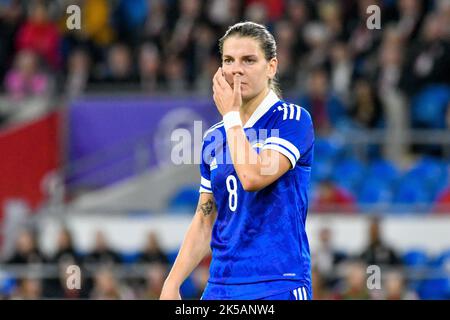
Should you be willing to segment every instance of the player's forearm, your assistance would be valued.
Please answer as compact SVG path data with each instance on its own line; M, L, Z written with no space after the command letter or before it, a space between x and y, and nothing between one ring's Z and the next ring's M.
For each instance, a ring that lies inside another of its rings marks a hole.
M261 188L264 184L264 166L261 158L255 150L251 146L241 126L231 127L227 132L227 140L231 155L231 157L235 170L244 189L248 191L255 191Z
M212 226L201 217L202 213L197 212L193 219L191 224L188 229L175 262L167 278L166 283L169 283L174 286L179 287L192 272L206 255L210 252L210 246L212 230Z

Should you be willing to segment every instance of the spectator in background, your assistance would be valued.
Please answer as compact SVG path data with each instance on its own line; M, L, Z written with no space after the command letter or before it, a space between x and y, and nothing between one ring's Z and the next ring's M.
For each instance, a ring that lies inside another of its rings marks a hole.
M136 48L139 42L142 38L142 31L149 12L149 6L151 1L145 0L136 0L132 1L126 0L120 0L115 7L113 14L114 26L120 42L124 42L132 48Z
M335 41L344 38L345 34L344 24L342 20L341 3L338 1L320 1L318 4L318 14L321 21L323 21L329 35L330 41Z
M200 0L180 0L179 3L179 13L180 15L176 21L169 40L165 49L168 54L178 55L181 54L186 54L190 49L190 45L191 47L194 34L195 27L201 18L201 5L202 5Z
M413 44L411 49L401 77L400 84L402 89L406 94L413 95L429 84L443 83L450 84L450 42L445 36L445 18L442 14L436 13L430 13L426 18L421 32L419 41Z
M164 89L169 92L175 93L179 93L184 92L188 89L188 84L186 80L186 67L184 59L179 55L170 55L164 63L164 69L163 76L164 74L163 83Z
M100 81L102 84L125 85L136 84L138 80L133 64L130 48L124 44L120 43L116 43L109 49L107 59L107 64Z
M383 109L379 98L375 90L368 79L360 78L354 82L353 90L353 97L350 109L350 113L356 126L363 129L373 129L381 127L383 119Z
M161 47L166 38L168 38L168 21L167 17L168 3L164 0L157 0L153 1L150 1L148 10L149 10L145 24L143 28L143 36L144 41L151 41Z
M359 74L364 74L368 57L374 52L379 40L382 30L372 29L367 29L367 20L368 16L366 11L369 6L374 5L381 7L381 1L377 0L361 0L357 2L357 18L348 23L348 29L351 32L348 40L350 53L354 60L355 66L355 71Z
M198 93L202 95L206 95L210 94L211 90L211 80L216 72L220 65L219 63L220 61L218 57L214 54L210 54L202 63L201 71L197 76L196 82L195 86Z
M167 275L167 269L164 265L158 264L154 264L149 267L146 273L146 277L145 286L143 291L139 296L143 299L157 300L159 297L164 284L165 279Z
M114 29L112 27L110 21L112 10L112 2L108 0L84 0L81 8L82 16L81 20L82 24L81 30L82 38L89 41L97 48L104 48L111 44L114 39L115 35Z
M138 261L140 263L158 263L166 266L169 262L168 258L166 254L161 247L158 240L157 234L153 230L147 234L147 241L144 250L139 254Z
M18 29L23 19L25 12L25 6L22 0L11 0L9 1L0 1L0 61L3 61L0 65L0 80L2 80L10 64L14 51L14 40Z
M28 18L19 30L16 39L16 46L17 50L22 50L27 49L33 51L37 54L54 70L58 70L61 66L60 43L60 35L57 27L55 23L49 20L47 8L43 1L35 1L29 5L29 11Z
M264 11L266 11L267 15L268 22L272 22L281 18L285 8L285 0L245 0L245 6L248 7L252 6L257 4L264 7ZM253 21L258 23L260 23L257 21Z
M351 213L356 211L356 200L352 194L329 179L326 179L318 183L312 203L312 210L315 212L334 212Z
M96 232L95 239L94 249L90 253L85 256L84 263L87 264L95 264L98 266L102 265L111 266L115 264L120 263L121 261L119 254L111 248L108 244L104 233L100 230Z
M306 95L301 98L299 105L307 109L311 114L314 121L315 130L319 136L327 135L331 133L336 127L345 126L346 118L345 109L341 102L329 89L328 76L326 72L323 68L317 68L312 71L308 79L308 91Z
M397 3L399 15L398 20L398 27L401 33L403 40L408 43L417 37L424 17L425 11L422 7L423 0L399 0Z
M89 54L87 50L81 48L77 48L70 52L68 59L67 68L67 77L65 83L65 94L67 99L71 100L81 95L87 88L88 84L91 79L91 60Z
M81 289L69 289L67 286L67 279L69 275L67 271L68 266L72 265L76 265L81 268L81 259L74 246L70 230L64 227L59 232L57 240L57 248L54 254L48 261L56 267L58 272L55 278L49 278L44 280L44 296L51 298L62 298L66 299L75 298L87 298L86 294L88 287L84 281L86 277L82 277ZM82 274L85 271L81 270Z
M401 37L401 33L396 26L390 24L386 29L383 35L383 39L378 52L377 69L376 67L375 74L376 82L379 89L380 96L386 95L395 90L398 89L402 68L403 61L402 56L402 48L405 44Z
M7 95L14 101L24 101L25 99L37 97L47 97L50 93L50 80L49 76L40 70L38 59L37 55L33 51L27 50L22 50L16 54L13 68L9 70L5 77L5 86Z
M230 25L238 21L241 15L241 11L242 7L241 1L237 0L212 0L206 2L206 11L208 19L218 25L222 28L226 28L226 26Z
M382 287L383 289L383 300L414 300L418 299L417 295L413 292L406 289L405 285L405 281L404 277L401 272L397 271L390 271L385 274Z
M160 53L156 45L152 43L148 42L141 45L139 52L139 73L140 83L141 87L144 92L153 92L157 91L159 87L160 77L160 68L161 62L160 57Z
M281 20L275 24L275 37L277 40L277 56L279 60L278 69L278 81L280 85L286 92L290 92L295 88L296 82L296 75L297 64L294 57L294 54L296 46L296 34L292 24L287 20Z
M330 87L337 95L342 101L348 104L351 96L350 92L352 77L354 71L353 62L349 54L347 43L339 41L332 44L330 51L329 64L330 62Z
M110 269L106 268L101 268L95 275L94 286L92 292L91 290L90 299L101 300L126 300L135 298L134 294L126 287L120 284L114 274Z
M245 6L244 13L244 20L253 22L265 25L268 25L269 20L268 22L269 15L268 8L264 3L256 1L252 1Z
M382 268L383 266L392 267L397 267L401 265L401 260L395 250L383 241L380 229L380 222L379 218L373 218L370 223L369 228L369 242L367 246L360 255L360 259L369 265L376 265Z
M194 83L196 80L199 74L201 74L204 61L208 59L208 58L212 53L216 52L216 42L214 30L209 24L205 23L199 23L195 28L193 35L192 42L189 53L185 59L186 63L187 73L187 78L190 83Z
M27 229L24 229L19 232L17 237L14 251L10 258L5 261L5 263L10 264L40 264L45 262L45 258L38 247L35 233L31 230Z
M59 232L57 240L57 247L56 251L53 256L49 259L52 263L61 264L80 264L80 256L76 251L73 242L72 236L70 230L64 227Z
M340 300L366 300L371 299L370 293L367 287L366 270L366 265L360 261L356 260L351 260L346 263L344 269L344 277L343 282L341 287L338 291L334 296L335 299Z
M317 267L313 267L312 270L312 284L313 300L329 300L333 298L333 296L330 291L328 287L326 285L321 272L318 271Z
M300 74L299 78L302 78L310 72L314 72L316 68L319 69L326 63L328 55L329 50L330 36L328 30L322 22L318 21L313 21L306 24L304 28L302 29L304 42L307 47L307 52L301 57L299 65L300 69Z
M436 3L436 12L438 12L442 15L444 28L444 40L446 37L446 39L450 38L450 1L446 0L438 0Z
M317 248L315 249L312 261L316 272L320 277L322 282L325 287L333 287L336 285L338 278L337 271L337 267L340 263L344 261L346 257L344 253L340 252L334 248L332 241L332 236L331 231L328 227L324 227L319 230L319 243Z
M35 300L42 299L42 284L40 279L32 276L28 276L18 281L18 285L15 291L10 298L13 300Z

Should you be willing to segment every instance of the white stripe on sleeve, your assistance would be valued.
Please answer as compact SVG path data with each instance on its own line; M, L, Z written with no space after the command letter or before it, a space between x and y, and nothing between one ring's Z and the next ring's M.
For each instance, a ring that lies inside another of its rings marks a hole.
M296 162L300 157L300 153L297 147L290 142L284 139L277 137L270 137L264 141L266 142L264 143L276 143L283 146L291 151L295 156Z
M202 185L208 188L211 188L211 182L203 177L201 177L201 185Z
M199 188L199 193L213 193L212 190L209 190L202 187Z
M295 168L296 162L296 161L293 155L288 151L282 147L278 145L272 144L268 144L270 145L265 145L262 149L262 150L266 150L269 149L277 151L286 156L289 160L291 162L292 168Z

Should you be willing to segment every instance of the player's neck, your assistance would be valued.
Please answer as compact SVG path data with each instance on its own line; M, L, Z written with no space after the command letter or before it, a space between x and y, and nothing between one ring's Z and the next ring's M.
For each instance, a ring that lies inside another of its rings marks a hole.
M244 124L248 121L251 116L267 95L271 89L268 88L263 89L258 95L251 99L247 101L243 101L243 103L240 109L240 113L241 119Z

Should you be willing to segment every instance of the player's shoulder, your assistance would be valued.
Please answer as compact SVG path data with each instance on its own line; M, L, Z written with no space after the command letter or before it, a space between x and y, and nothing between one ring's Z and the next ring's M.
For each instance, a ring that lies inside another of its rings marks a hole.
M203 140L207 140L207 138L208 138L216 132L218 131L222 131L224 127L224 125L223 120L213 125L206 130L203 136Z
M272 107L272 113L275 121L279 122L280 121L286 121L293 122L297 121L306 122L311 122L311 116L309 112L303 107L301 105L284 100L280 100L279 102Z

